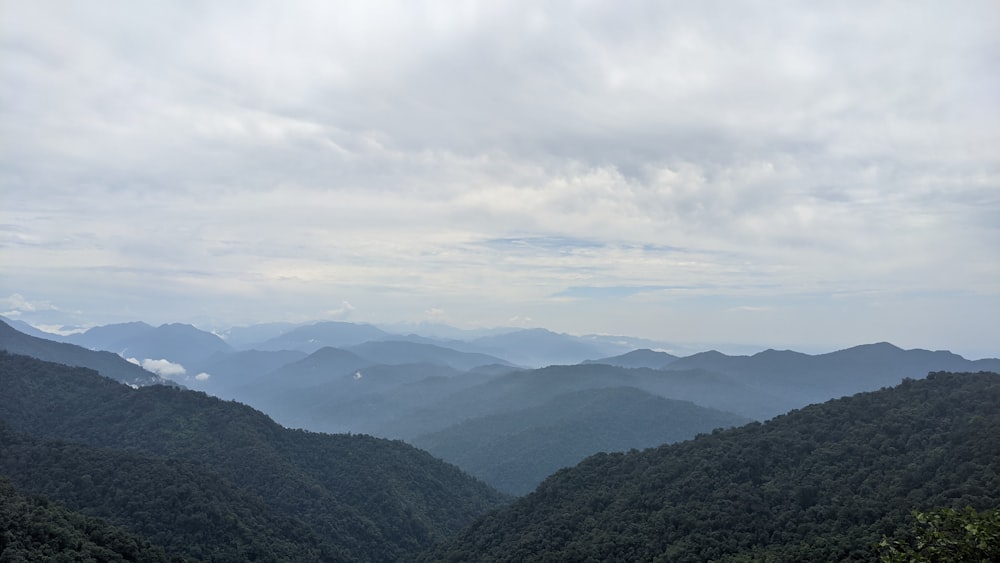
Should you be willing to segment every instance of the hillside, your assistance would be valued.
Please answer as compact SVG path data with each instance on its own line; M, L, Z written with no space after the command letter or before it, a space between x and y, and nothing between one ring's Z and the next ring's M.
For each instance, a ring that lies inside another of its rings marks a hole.
M0 322L0 350L15 354L21 354L44 360L72 366L86 367L94 370L106 377L126 384L141 386L161 384L173 385L175 384L128 361L113 353L105 351L93 351L73 344L58 342L21 333L4 322Z
M907 526L910 511L942 507L998 508L1000 498L1000 375L935 373L924 380L907 380L897 387L857 395L803 408L762 424L757 423L642 452L596 455L547 479L534 493L495 513L483 517L456 538L426 556L426 560L461 561L585 560L714 561L870 561L878 540Z
M0 477L0 530L4 531L0 539L0 560L7 562L50 561L99 561L111 563L130 561L140 561L152 563L177 560L167 556L163 549L137 536L97 518L88 517L41 498L25 496L14 489L10 483Z
M3 353L0 357L0 417L13 431L46 440L57 440L198 464L260 499L279 516L303 521L311 532L352 560L399 560L453 533L482 513L505 502L502 496L451 466L403 443L362 436L316 434L284 429L259 412L239 404L215 399L200 393L159 386L132 389L101 377L92 371L34 360Z
M411 443L458 466L501 491L516 495L526 494L558 469L574 465L591 454L650 447L692 438L699 433L746 423L748 419L729 413L701 407L689 402L664 399L634 388L619 387L606 389L592 389L560 395L539 406L470 419L440 431L414 438Z

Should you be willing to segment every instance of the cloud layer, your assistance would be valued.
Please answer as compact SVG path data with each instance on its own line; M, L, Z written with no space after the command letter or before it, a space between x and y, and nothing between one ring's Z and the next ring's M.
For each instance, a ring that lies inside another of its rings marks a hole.
M773 343L849 344L868 339L893 340L903 345L996 347L982 336L1000 310L1000 11L992 2L920 3L755 4L642 2L596 3L472 2L218 3L107 3L106 7L34 1L4 6L0 26L0 257L6 271L0 293L108 319L189 320L218 324L325 316L375 321L418 320L432 310L436 320L463 325L496 325L516 316L568 332L621 332L670 339L724 339Z

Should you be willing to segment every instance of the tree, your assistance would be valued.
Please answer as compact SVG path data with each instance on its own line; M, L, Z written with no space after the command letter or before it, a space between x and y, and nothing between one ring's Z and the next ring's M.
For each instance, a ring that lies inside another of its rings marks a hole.
M903 540L883 538L880 547L882 552L880 560L884 563L980 562L986 563L1000 561L1000 509L978 512L969 506L961 511L949 508L934 510L926 513L914 512L915 523Z

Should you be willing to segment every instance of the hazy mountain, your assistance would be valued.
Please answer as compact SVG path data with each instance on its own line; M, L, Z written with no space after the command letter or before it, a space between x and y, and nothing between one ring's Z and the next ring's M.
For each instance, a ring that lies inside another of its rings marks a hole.
M465 350L482 352L500 357L519 365L537 367L552 365L575 364L590 358L605 356L601 347L574 336L552 332L545 329L538 328L521 330L478 338L469 342Z
M117 351L122 347L121 342L140 337L155 330L153 326L143 322L129 322L93 327L82 333L74 334L65 337L65 341L85 347L98 350Z
M535 492L505 508L485 516L424 559L438 561L521 561L525 560L666 561L874 561L876 545L883 535L893 536L908 525L913 510L970 506L978 510L1000 508L1000 483L996 466L1000 450L1000 374L936 374L925 380L909 380L895 388L861 394L801 409L776 419L641 452L596 455L547 479Z
M215 355L233 352L232 348L216 335L196 328L187 324L174 323L176 324L165 324L148 331L143 331L116 342L106 349L120 353L124 356L139 359L165 359L182 365L190 371L195 371L205 362Z
M416 437L410 442L455 465L504 492L520 495L530 492L546 477L561 468L572 466L591 454L650 447L691 438L700 433L747 423L750 419L721 411L700 407L690 402L667 399L634 388L617 387L602 389L592 389L559 395L539 406L469 419L440 431Z
M199 370L209 375L207 379L187 382L189 388L201 390L220 397L231 398L232 389L245 386L256 378L307 357L305 352L287 350L273 351L244 350L214 356L205 361Z
M157 375L129 362L117 355L106 351L93 351L76 345L48 340L32 336L19 332L6 323L0 322L0 349L15 354L21 354L48 361L74 366L86 367L94 370L106 377L126 384L141 386L161 384L174 384Z
M420 435L439 431L468 419L538 406L553 398L570 392L617 387L635 387L662 397L690 401L700 405L740 414L752 418L763 412L771 412L787 403L781 399L745 386L730 376L699 370L676 372L645 369L631 369L599 364L582 364L566 366L554 366L533 370L523 370L502 374L411 411L403 413L380 428L378 434L412 439Z
M662 369L678 358L675 356L665 352L655 351L647 349L637 349L621 355L593 360L584 361L583 363L595 363L630 368L639 368Z
M389 364L428 363L448 366L458 370L467 370L478 366L504 364L508 363L500 358L486 354L463 352L433 344L392 340L372 341L347 348L359 356L369 359L372 363Z
M216 333L229 345L238 350L250 349L255 345L280 336L302 325L301 324L284 322L273 322L271 323L262 323L246 326L233 327Z
M65 342L67 337L41 330L24 321L17 319L13 319L0 315L0 322L4 322L19 332L38 338L60 342Z
M328 321L298 327L290 330L280 335L254 345L253 348L261 350L296 350L311 353L324 347L344 348L373 340L381 340L387 338L389 334L371 325L344 322Z
M499 494L455 468L401 442L358 436L318 434L284 429L259 412L238 403L219 400L200 393L155 385L135 390L100 377L94 372L6 354L0 356L0 420L17 432L48 440L60 440L196 465L217 475L219 487L227 483L262 501L277 515L300 522L324 542L337 550L336 560L409 560L418 551L460 529L474 517L505 502ZM185 504L185 498L204 497L189 488L198 486L194 482L171 493L176 505L166 516L188 522L192 530L205 529L200 541L213 542L212 528L246 513L242 508L228 505L223 495L216 495L211 502L220 504L221 523ZM117 477L103 468L100 476ZM72 487L64 487L64 494L73 495Z
M788 396L789 400L805 404L897 384L904 377L915 377L933 371L974 371L985 370L1000 371L1000 360L990 359L971 361L948 351L904 350L886 342L858 346L826 354L809 355L791 351L768 350L749 356L730 356L712 351L674 360L667 367L672 370L698 368L724 373L736 377L745 384L770 392Z

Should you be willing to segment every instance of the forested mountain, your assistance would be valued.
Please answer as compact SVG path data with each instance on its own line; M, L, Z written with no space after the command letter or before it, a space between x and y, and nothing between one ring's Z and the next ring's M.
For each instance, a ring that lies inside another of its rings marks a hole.
M156 328L144 322L126 322L93 327L81 333L73 334L64 337L65 341L92 349L112 351L118 351L121 342L137 339L155 330Z
M907 380L895 388L863 393L797 410L775 419L640 452L596 455L547 479L536 491L508 507L482 517L459 536L426 556L425 560L462 561L584 560L607 561L871 561L882 535L892 536L908 524L910 510L970 506L977 510L1000 508L1000 375L993 373L963 374L936 373L923 380Z
M235 398L234 389L252 385L257 378L305 358L307 354L299 351L287 350L271 351L243 350L214 356L205 361L198 370L209 375L205 380L186 381L186 385L190 388L203 391L222 398Z
M129 362L117 355L109 352L93 351L76 345L49 340L28 335L16 330L4 322L0 322L0 350L72 366L86 367L95 370L104 376L126 384L141 386L160 384L174 384L157 375Z
M635 448L645 448L692 438L697 434L750 422L746 418L686 402L667 399L630 387L592 389L559 395L536 407L516 410L470 419L440 431L414 438L411 443L458 466L502 491L516 495L526 494L558 469L574 465L584 458L597 452L624 451Z
M279 517L298 521L345 560L400 560L460 529L474 517L505 502L504 497L455 468L401 442L362 436L316 434L284 429L259 412L239 404L208 397L201 393L159 386L131 389L89 371L4 353L0 357L0 419L16 433L47 441L57 440L198 465L252 497L261 499ZM226 496L194 488L190 495L222 502ZM38 485L57 499L75 494L55 486ZM227 505L220 509L227 519L246 512L244 508ZM88 459L86 453L53 459L49 466L60 467L56 460ZM38 451L55 456L49 443L42 443ZM204 523L200 515L184 511L184 516ZM16 486L37 486L26 480ZM101 508L87 505L87 511Z
M201 560L230 561L261 560L330 560L348 555L322 539L304 523L273 510L256 495L238 487L203 465L124 451L40 439L29 435L15 433L0 421L0 474L11 480L22 491L58 500L64 507L122 526L171 553Z
M85 516L43 498L21 495L4 478L0 478L0 561L10 562L57 561L98 561L112 563L135 561L154 563L172 561L161 547L153 545L148 541L100 519Z

